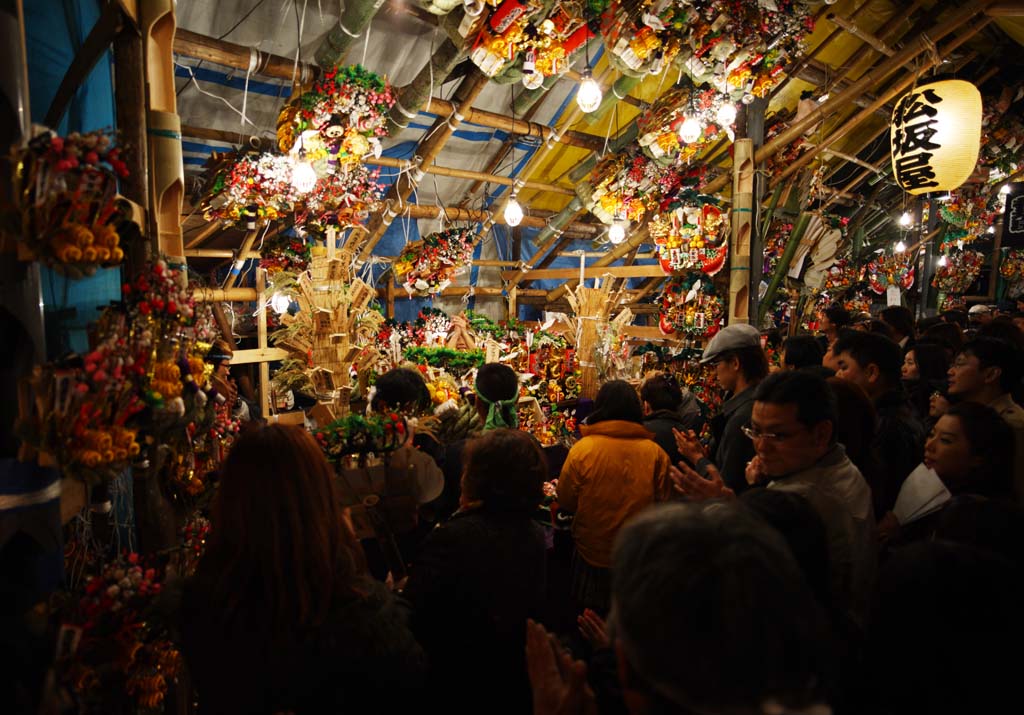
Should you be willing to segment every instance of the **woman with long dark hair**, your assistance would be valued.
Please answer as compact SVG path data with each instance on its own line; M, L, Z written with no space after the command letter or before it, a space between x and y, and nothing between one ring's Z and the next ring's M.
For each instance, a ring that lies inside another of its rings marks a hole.
M573 559L572 589L576 607L581 610L589 608L603 615L610 606L610 569L612 547L616 534L628 519L653 502L669 500L672 492L669 470L671 464L667 455L653 440L654 435L642 426L643 412L638 393L628 382L617 380L605 383L598 392L594 411L581 426L582 439L572 447L562 468L557 488L558 502L561 508L576 513L572 530L576 549Z
M183 599L183 649L205 713L329 712L411 703L422 685L425 659L406 624L407 614L384 587L363 576L357 541L335 491L333 471L310 435L300 428L272 425L243 433L226 459L211 517L212 531L194 577L186 583Z

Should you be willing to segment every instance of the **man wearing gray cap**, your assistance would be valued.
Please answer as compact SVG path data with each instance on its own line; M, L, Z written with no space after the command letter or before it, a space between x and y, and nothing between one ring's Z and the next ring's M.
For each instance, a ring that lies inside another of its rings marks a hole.
M711 460L707 459L695 434L675 431L679 452L694 465L699 473L704 474L709 464L716 465L726 485L738 494L750 487L745 478L746 465L755 455L754 446L742 429L749 424L753 407L753 389L768 373L767 360L761 345L760 332L749 324L737 324L724 327L708 343L703 353L701 364L714 364L718 382L727 394L718 414L710 420L712 436L710 447Z

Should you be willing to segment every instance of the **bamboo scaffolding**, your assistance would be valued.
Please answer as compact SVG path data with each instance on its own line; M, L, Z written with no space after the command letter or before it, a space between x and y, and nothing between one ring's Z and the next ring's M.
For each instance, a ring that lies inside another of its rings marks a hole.
M826 15L826 19L850 34L866 43L882 54L888 57L892 57L895 53L893 49L886 45L881 39L857 26L852 20L845 18L834 13Z
M622 243L612 249L588 268L607 266L626 255L635 247L645 242L648 237L648 231L646 225L635 231ZM572 280L549 292L547 297L549 303L553 303L571 290Z

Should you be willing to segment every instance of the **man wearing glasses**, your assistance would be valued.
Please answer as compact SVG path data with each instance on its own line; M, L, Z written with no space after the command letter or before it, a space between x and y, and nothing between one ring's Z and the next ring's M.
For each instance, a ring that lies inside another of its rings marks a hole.
M837 410L835 396L821 377L800 371L776 372L759 384L753 395L754 402L750 423L743 430L753 443L756 453L745 471L748 482L768 481L768 488L794 492L806 498L819 514L826 525L832 569L832 589L837 604L861 615L866 607L876 562L875 524L869 487L836 438ZM704 478L682 462L670 471L676 490L691 500L735 497L713 465L703 465L709 478Z

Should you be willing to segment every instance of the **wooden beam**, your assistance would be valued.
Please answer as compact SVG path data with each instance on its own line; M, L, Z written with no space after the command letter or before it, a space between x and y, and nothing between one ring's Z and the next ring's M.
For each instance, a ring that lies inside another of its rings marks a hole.
M880 39L874 35L858 27L855 22L833 13L831 13L825 18L837 26L871 46L879 52L888 57L892 57L895 53L893 49L889 47Z
M440 294L441 297L447 297L471 295L477 297L503 297L506 292L504 288L500 287L482 286L452 286L443 290ZM547 290L525 290L519 289L518 294L519 299L525 296L532 297L542 297L547 295ZM406 299L423 297L415 292L411 295L406 291L396 293L396 299Z
M268 349L267 339L268 335L267 302L267 277L265 268L256 267L256 289L259 296L257 316L257 348L262 351ZM270 384L269 363L261 360L258 367L259 377L259 392L261 412L261 417L266 418L270 412Z
M225 229L225 226L219 222L213 221L204 226L197 234L189 239L185 244L185 249L193 249L203 243L216 234ZM188 250L186 250L185 255L188 256Z
M666 336L658 327L638 326L631 325L622 327L622 334L630 337L649 340L654 339L668 341L679 341L679 338L672 336Z
M259 51L255 48L248 47L178 28L174 38L173 51L177 54L247 71L252 63L254 67L253 74L292 81L293 78L301 84L318 77L321 71L317 65L304 62L298 64L297 69L294 59Z
M256 290L252 288L244 287L238 287L225 289L215 288L199 288L195 291L194 298L195 302L249 302L256 301L258 297Z
M263 348L240 350L234 351L231 361L231 366L258 363L265 363L273 361L280 361L288 358L291 354L289 351L278 348Z
M236 254L235 251L227 249L186 249L185 254L185 258L215 259L234 258ZM258 259L261 257L259 251L250 251L244 255L244 259Z
M629 265L625 266L608 266L586 267L583 272L584 279L597 278L608 276L616 278L638 278L663 277L665 273L659 265ZM502 272L502 280L512 280L521 275L520 280L551 279L570 279L579 277L580 273L579 268L558 268L554 269L537 269L525 271L508 271Z
M635 247L645 242L648 238L647 225L631 233L628 239L611 250L602 258L598 259L590 268L594 268L602 266L607 266L626 255ZM548 292L548 302L555 302L576 285L579 281L568 281L565 285Z
M479 181L509 186L519 183L525 188L564 195L575 196L575 190L544 182L515 180L511 178L487 173L433 165L423 170L428 174ZM368 154L363 163L371 165L403 169L412 169L416 165L408 160L403 160L386 157L376 158Z
M228 290L233 287L237 281L241 271L241 264L245 262L245 256L249 253L252 246L259 231L256 229L249 229L245 235L238 253L241 258L237 260L235 265L231 269L225 279L223 287Z
M1007 2L1000 2L986 9L986 14L992 17L1024 17L1024 3L1019 0L1014 0Z

